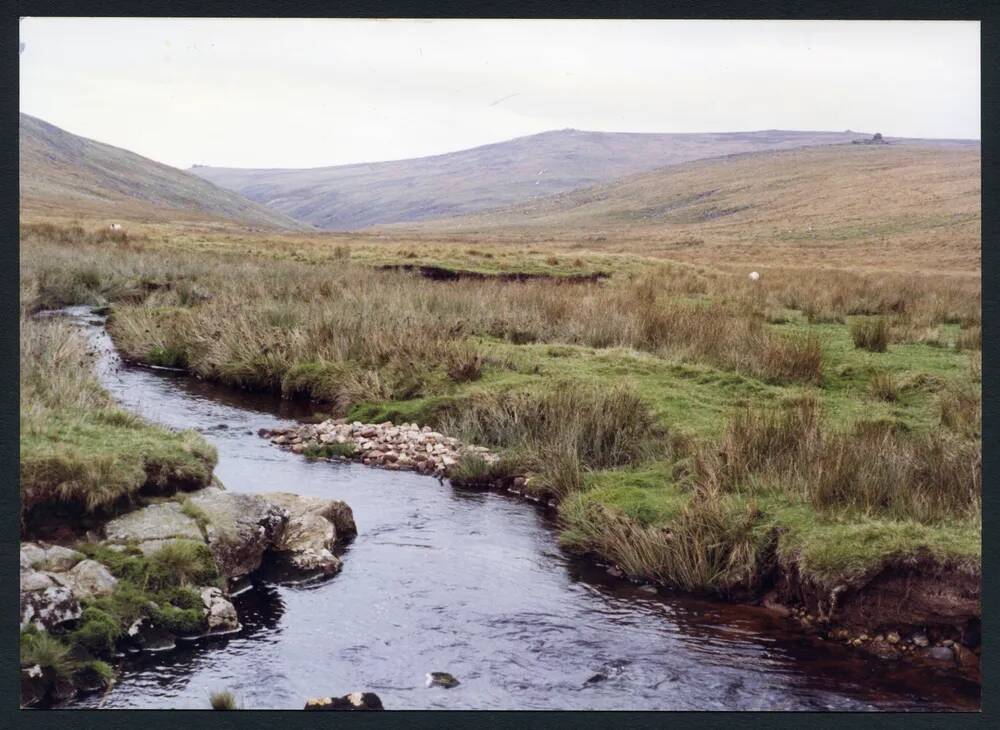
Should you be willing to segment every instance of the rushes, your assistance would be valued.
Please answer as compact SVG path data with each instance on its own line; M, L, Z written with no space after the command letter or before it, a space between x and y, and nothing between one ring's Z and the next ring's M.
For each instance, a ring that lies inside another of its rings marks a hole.
M977 441L946 433L908 434L891 427L863 427L848 433L822 431L816 403L806 400L778 409L743 409L734 416L718 451L704 447L695 459L694 480L701 488L721 492L765 491L775 486L792 498L804 500L822 513L850 512L926 522L935 522L957 517L968 518L978 514L981 502L981 453ZM968 437L971 429L966 420L957 424Z
M874 375L869 382L869 394L874 399L889 402L894 402L898 400L899 396L899 387L894 377L888 372L882 372Z
M668 526L642 526L617 511L587 500L582 494L565 501L559 513L565 530L562 537L563 544L570 548L597 553L613 560L630 576L650 578L685 590L724 593L753 586L759 582L771 541L770 534L758 528L762 515L754 503L739 504L711 491L695 497Z
M881 316L874 318L860 318L853 321L850 329L855 348L881 353L886 351L889 339L889 328L887 320Z
M508 449L522 463L541 472L540 485L547 493L561 496L580 487L582 470L613 467L641 461L656 452L663 436L646 404L626 386L604 388L568 380L543 393L519 392L481 395L461 404L456 412L444 414L441 419L442 429L467 442Z

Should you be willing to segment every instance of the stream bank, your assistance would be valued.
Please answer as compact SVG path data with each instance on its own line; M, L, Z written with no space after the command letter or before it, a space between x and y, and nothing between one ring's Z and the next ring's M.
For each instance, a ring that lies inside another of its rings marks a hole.
M208 692L228 687L251 708L301 708L304 698L335 695L355 689L377 692L388 708L605 709L827 709L860 710L972 709L978 706L979 686L949 672L892 662L874 663L839 645L797 632L771 611L664 592L651 593L557 549L551 517L531 504L502 493L442 487L436 478L411 472L371 469L359 464L312 461L276 448L256 435L259 429L289 428L312 411L307 406L216 386L173 373L123 366L99 325L82 323L101 353L102 382L126 407L170 427L199 429L219 450L218 477L234 491L250 493L284 491L350 503L358 525L359 537L337 551L344 567L332 580L288 586L261 576L248 591L233 597L243 627L238 633L164 654L126 658L119 683L105 696L80 698L71 707L205 708ZM449 671L463 682L451 690L425 687L426 672Z

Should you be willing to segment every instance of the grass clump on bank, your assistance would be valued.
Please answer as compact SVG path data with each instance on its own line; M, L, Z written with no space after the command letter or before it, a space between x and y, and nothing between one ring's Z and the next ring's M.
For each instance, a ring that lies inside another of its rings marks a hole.
M21 631L20 653L22 669L41 668L33 674L47 685L61 683L75 687L92 688L106 685L113 677L113 671L106 661L115 657L133 624L140 620L147 620L158 629L177 635L198 635L207 628L203 601L195 588L206 585L219 585L221 580L209 548L203 543L179 540L169 543L148 557L135 548L114 550L102 544L92 543L79 546L87 556L106 565L118 581L112 594L82 601L82 614L73 626L50 633L31 626Z
M93 362L82 340L69 324L54 320L20 319L20 393L21 399L20 432L21 496L22 522L27 522L33 512L55 510L79 516L108 512L138 497L141 492L162 493L208 485L216 459L215 450L192 432L177 433L149 424L117 407L102 389L93 373Z
M146 616L157 627L174 634L189 635L201 633L206 627L203 603L196 587L219 584L220 578L210 550L204 543L187 540L176 540L168 543L152 555L146 556L137 549L114 550L99 544L84 545L80 549L91 558L103 563L118 580L115 591L109 596L88 601L79 625L68 637L72 643L81 645L98 655L110 655L131 624Z

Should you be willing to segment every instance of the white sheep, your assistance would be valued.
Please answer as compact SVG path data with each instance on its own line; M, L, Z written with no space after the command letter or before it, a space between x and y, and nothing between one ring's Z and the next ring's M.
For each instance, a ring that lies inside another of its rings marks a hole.
M118 223L112 223L110 226L110 230L120 230L122 229L122 225Z
M752 271L749 275L749 279L752 281L756 282L760 278L760 274L756 271Z

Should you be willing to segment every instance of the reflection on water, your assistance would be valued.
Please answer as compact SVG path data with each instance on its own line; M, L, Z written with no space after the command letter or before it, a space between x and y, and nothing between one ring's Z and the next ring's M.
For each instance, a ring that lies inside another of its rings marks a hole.
M307 697L361 690L378 692L387 708L610 709L972 709L978 705L978 686L924 669L913 673L798 634L766 611L680 596L649 595L559 551L549 519L532 505L503 495L457 490L430 477L308 460L278 449L256 435L257 428L282 426L312 411L269 397L222 388L168 372L122 366L99 324L87 323L85 310L75 310L76 318L92 337L104 383L127 407L171 427L199 429L219 449L218 475L229 489L251 492L277 489L340 499L352 506L359 529L358 537L344 552L344 570L330 581L292 586L261 583L235 599L245 628L239 634L182 647L170 654L126 659L120 682L106 695L77 700L79 707L204 708L211 690L231 688L249 708L299 708ZM425 673L446 670L462 682L450 691L424 686Z

